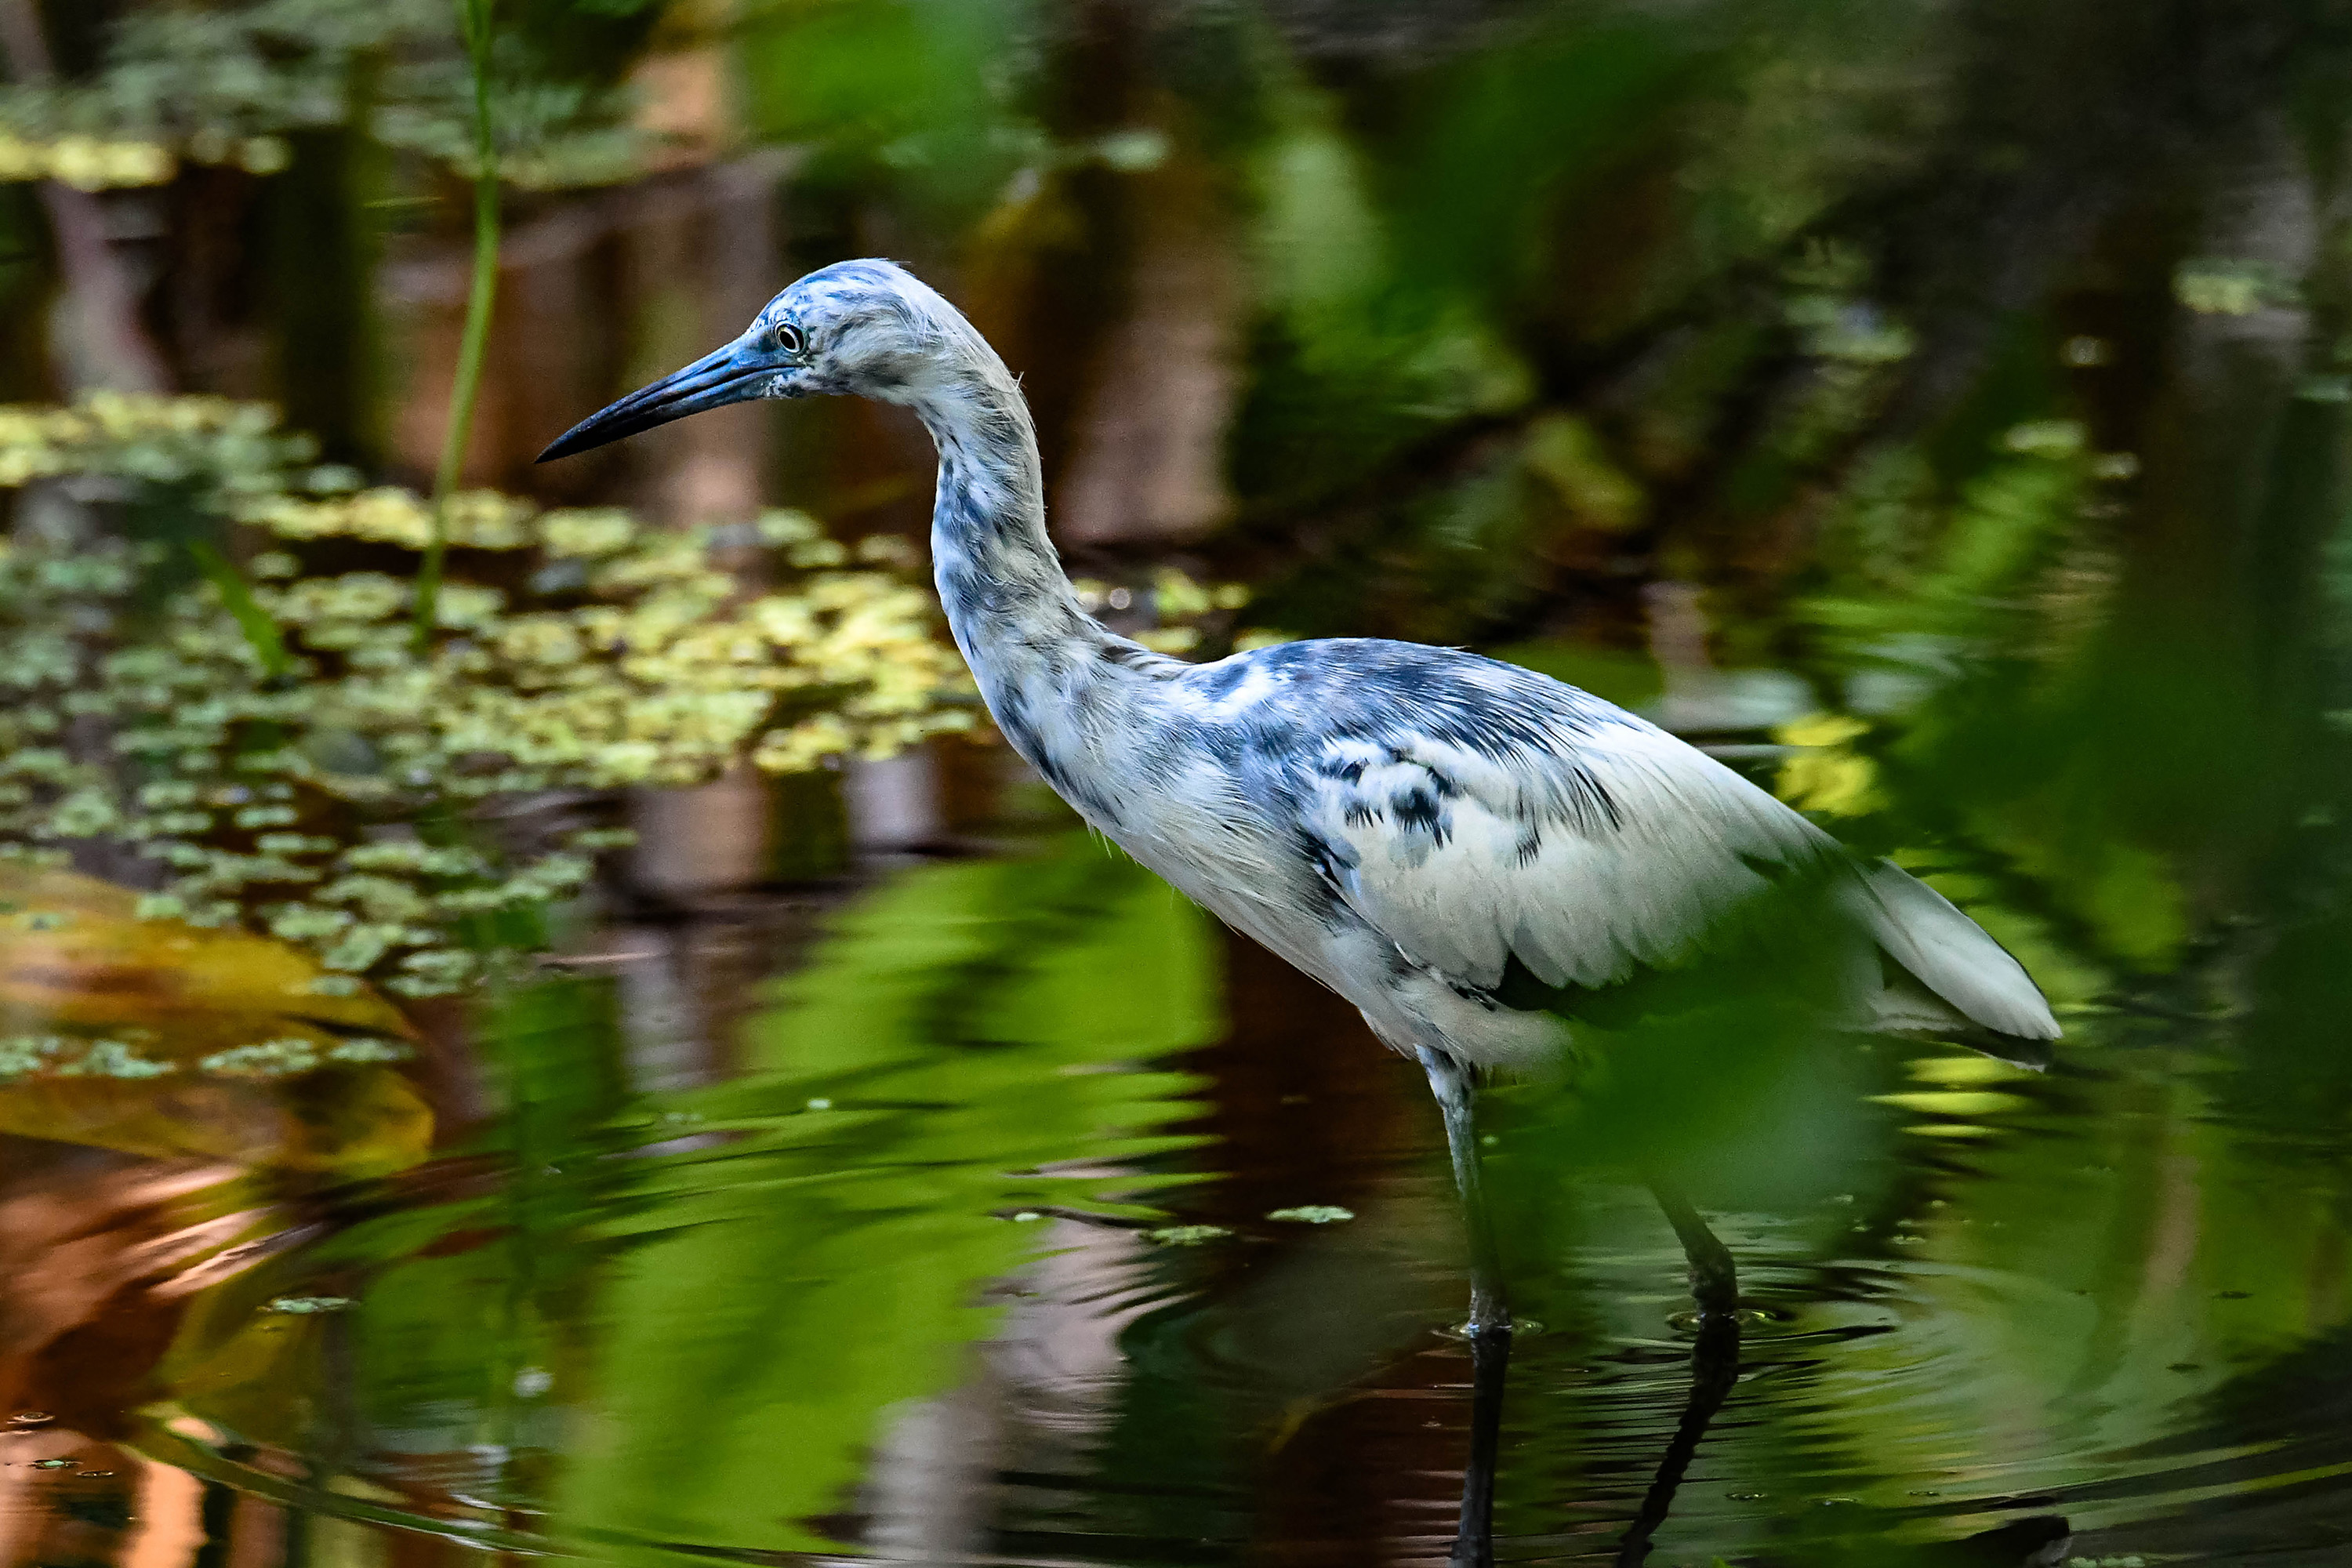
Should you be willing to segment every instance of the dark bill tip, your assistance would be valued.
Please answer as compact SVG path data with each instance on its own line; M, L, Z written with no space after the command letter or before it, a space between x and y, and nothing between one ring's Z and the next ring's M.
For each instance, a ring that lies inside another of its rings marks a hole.
M761 363L755 350L739 341L618 401L577 424L548 446L534 461L542 463L584 452L699 412L758 396L761 384L772 367Z
M543 463L600 447L669 421L670 416L625 416L622 412L622 405L617 404L577 424L552 442L533 461Z

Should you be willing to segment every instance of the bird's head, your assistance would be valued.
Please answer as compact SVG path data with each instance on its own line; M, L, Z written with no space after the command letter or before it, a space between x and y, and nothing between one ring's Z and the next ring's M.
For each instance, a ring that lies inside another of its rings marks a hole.
M974 353L988 353L978 335L947 300L903 268L884 259L842 261L803 277L770 301L740 337L714 353L619 400L572 427L539 456L541 462L583 452L696 413L743 401L820 395L851 395L916 405L955 376Z

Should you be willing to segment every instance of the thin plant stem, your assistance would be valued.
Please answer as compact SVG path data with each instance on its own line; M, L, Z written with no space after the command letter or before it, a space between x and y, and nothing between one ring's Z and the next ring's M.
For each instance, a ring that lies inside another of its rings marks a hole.
M203 541L190 541L186 547L201 572L214 585L259 660L268 678L279 679L293 673L294 662L284 645L280 629L257 602L248 583L216 548Z
M432 535L416 576L413 644L419 658L426 652L436 619L446 544L448 507L463 467L478 396L496 289L499 237L499 212L491 98L492 0L455 0L473 77L475 111L474 253L467 304L446 427L433 493Z

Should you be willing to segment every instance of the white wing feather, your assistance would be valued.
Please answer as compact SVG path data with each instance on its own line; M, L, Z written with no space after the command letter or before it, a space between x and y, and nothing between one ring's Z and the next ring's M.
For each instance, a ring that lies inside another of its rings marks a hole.
M1349 901L1414 958L1480 985L1498 984L1512 955L1547 984L1601 985L1626 978L1635 967L1678 962L1717 913L1769 885L1752 862L1790 863L1820 854L1831 842L1801 817L1703 754L1651 728L1613 724L1580 736L1562 735L1559 752L1511 750L1498 758L1436 740L1391 744L1348 781L1329 780L1318 803L1317 829L1352 852L1354 863L1343 879ZM1575 821L1563 805L1562 776L1580 768L1615 819L1612 829ZM1418 830L1396 805L1429 789L1437 778L1446 831Z
M1903 968L1968 1018L2003 1034L2035 1039L2054 1039L2062 1034L2047 1003L2018 961L1940 893L1884 860L1859 866L1860 876L1843 890L1848 907L1862 918L1880 946Z
M1326 756L1308 816L1318 836L1347 851L1339 879L1347 902L1413 960L1482 988L1499 984L1513 956L1547 985L1601 986L1628 978L1637 968L1683 963L1722 913L1769 889L1773 868L1817 866L1844 852L1802 816L1714 760L1650 726L1621 722L1559 735L1556 747L1515 747L1495 754L1431 737L1391 738L1381 747L1339 741ZM1950 903L1889 863L1860 868L1839 900L1892 958L1969 1019L2007 1034L2044 1039L2059 1033L2044 1002L2018 963ZM1570 807L1602 797L1607 801L1607 826ZM1444 826L1435 832L1416 794L1435 795Z

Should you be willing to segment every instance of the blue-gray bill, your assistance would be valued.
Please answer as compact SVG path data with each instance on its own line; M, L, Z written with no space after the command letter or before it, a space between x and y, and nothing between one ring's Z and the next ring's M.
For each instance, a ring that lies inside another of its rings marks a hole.
M617 401L573 426L545 448L535 460L541 463L587 451L694 414L757 397L773 369L746 340L740 340Z

